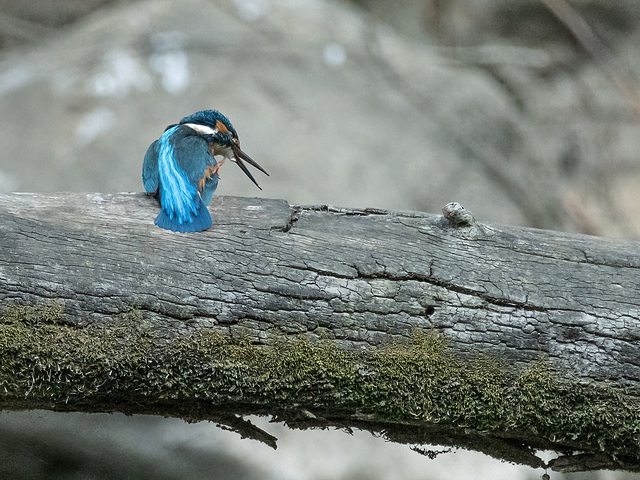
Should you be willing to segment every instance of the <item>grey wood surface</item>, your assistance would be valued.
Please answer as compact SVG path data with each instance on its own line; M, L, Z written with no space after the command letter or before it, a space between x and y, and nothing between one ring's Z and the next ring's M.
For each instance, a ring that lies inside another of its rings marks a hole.
M65 324L79 329L114 325L125 313L133 311L152 329L155 345L166 345L205 329L267 348L287 337L329 341L344 352L366 352L396 341L409 341L416 331L439 332L458 357L471 361L485 355L500 359L515 371L524 371L541 356L576 382L620 389L597 408L620 407L625 414L624 432L634 431L640 374L640 255L637 243L540 230L476 223L469 213L450 206L445 215L315 206L293 206L282 200L230 197L215 197L210 207L214 225L204 233L180 234L158 229L152 222L159 208L153 199L142 194L0 194L0 307L56 303L63 306ZM152 410L144 409L141 402L119 408L90 395L78 402L42 397L29 404L34 385L0 394L0 408L44 408L167 414L199 419L214 419L272 445L275 440L266 433L250 429L236 413L275 414L298 426L341 426L383 431L392 440L414 442L416 438L392 429L387 418L383 427L351 404L331 414L331 401L321 396L296 403L297 413L287 418L286 406L256 402L259 395L213 392L208 401L227 409L216 414L185 412L156 399ZM600 468L639 468L640 447L634 436L624 440L623 455L601 455L598 442L591 433L560 439L558 432L508 432L494 426L491 439L510 445L488 453L510 460L543 467L531 448L555 448L566 453L573 449L592 455L585 458L568 455L557 461L554 468L567 471ZM446 433L444 443L482 450L487 432L480 426L471 434L467 423L460 422L461 431ZM310 405L324 409L324 418L306 409ZM11 339L0 338L0 346L11 349ZM403 423L416 428L414 419Z
M413 328L435 328L444 333L461 353L474 354L485 349L505 355L513 362L528 362L542 352L558 363L588 378L617 380L637 388L640 377L640 243L523 228L477 224L458 228L440 215L319 207L297 207L280 200L227 197L215 198L210 208L214 223L210 230L195 234L179 234L161 230L152 224L158 208L152 199L140 194L18 194L0 195L0 301L62 299L70 322L107 322L109 317L133 306L142 310L170 331L204 324L228 332L244 329L258 342L269 343L272 333L322 335L336 340L344 348L356 349L410 335Z

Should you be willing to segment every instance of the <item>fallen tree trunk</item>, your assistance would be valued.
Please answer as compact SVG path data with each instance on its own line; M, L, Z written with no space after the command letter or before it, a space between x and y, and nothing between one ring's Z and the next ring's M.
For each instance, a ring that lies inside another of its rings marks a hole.
M299 428L332 426L366 429L412 445L434 443L475 449L509 461L547 468L535 450L551 449L563 454L547 466L562 472L616 467L640 471L640 251L637 244L579 235L476 223L468 212L449 204L444 216L417 213L293 206L282 200L217 197L210 206L214 227L197 234L176 234L153 226L157 203L142 194L0 194L0 408L147 413L218 422L275 446L275 439L242 419L245 414L271 415Z

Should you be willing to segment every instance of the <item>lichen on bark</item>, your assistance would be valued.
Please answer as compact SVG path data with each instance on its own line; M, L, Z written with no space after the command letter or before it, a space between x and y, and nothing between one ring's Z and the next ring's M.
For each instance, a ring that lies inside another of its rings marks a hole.
M0 409L49 408L57 410L110 411L172 415L192 420L213 419L218 414L258 414L275 416L297 427L356 427L384 433L390 439L414 444L438 443L478 449L500 458L539 467L545 464L535 456L535 449L552 449L567 454L585 452L601 456L601 464L614 468L622 458L626 467L635 465L640 454L640 401L609 384L577 381L568 370L560 371L542 355L524 369L515 369L489 351L478 352L473 360L457 355L444 336L435 330L415 331L410 339L356 351L345 350L329 339L317 341L305 335L284 335L268 345L254 344L248 336L226 336L205 327L170 339L157 335L158 328L136 309L114 316L111 322L81 326L66 323L61 302L42 306L4 305L0 319Z

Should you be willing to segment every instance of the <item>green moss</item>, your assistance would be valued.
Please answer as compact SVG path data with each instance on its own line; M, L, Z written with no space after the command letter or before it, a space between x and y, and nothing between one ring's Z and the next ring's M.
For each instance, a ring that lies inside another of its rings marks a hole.
M378 350L372 358L376 375L370 377L365 385L368 396L378 399L376 411L391 419L396 420L411 418L454 423L464 426L482 427L487 419L496 416L495 403L490 400L500 397L504 387L502 380L498 382L493 378L499 370L496 364L490 363L485 358L481 364L468 364L457 359L447 347L445 340L439 335L432 333L415 333L410 344L394 344ZM490 366L485 370L481 367Z
M153 339L135 318L140 316L135 313L121 317L110 328L78 327L63 323L63 308L59 303L35 307L10 305L5 308L0 319L0 389L5 390L5 397L21 398L34 397L55 403L75 397L86 398L104 391L107 395L109 384L117 383L121 374L138 379L132 374L141 369L147 369L145 363L149 358L153 347Z
M383 425L432 426L460 428L504 438L535 438L539 447L554 447L637 457L640 452L640 405L637 398L603 385L579 383L566 372L557 372L543 356L519 372L486 354L471 362L457 357L443 336L435 332L415 332L410 341L398 342L359 353L345 351L329 340L313 342L304 337L283 337L270 346L255 345L247 338L230 338L205 328L188 337L175 340L155 337L140 312L134 310L114 319L109 327L77 326L64 323L62 308L55 304L43 307L6 306L0 318L0 406L18 405L20 401L53 406L82 404L127 411L127 406L150 405L159 413L172 413L159 407L162 402L187 408L195 419L203 410L244 405L246 413L278 413L304 410L338 419L363 419Z
M640 456L640 403L637 397L625 394L619 389L604 385L583 383L563 376L552 368L545 359L540 359L520 374L509 395L515 407L510 413L507 425L513 428L524 428L529 432L557 442L572 445L589 445L593 450L622 455Z
M63 318L64 309L62 304L58 302L54 302L36 307L16 304L10 304L5 307L0 318L3 323L12 324L24 324L29 325L53 323L59 323Z

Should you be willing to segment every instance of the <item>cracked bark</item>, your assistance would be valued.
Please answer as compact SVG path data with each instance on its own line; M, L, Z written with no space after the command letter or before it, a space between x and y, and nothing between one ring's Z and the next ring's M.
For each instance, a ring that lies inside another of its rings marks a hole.
M457 357L473 361L481 354L499 358L514 372L526 370L542 354L555 369L583 384L618 389L628 402L637 400L640 383L640 255L637 244L573 234L481 224L449 207L442 216L419 213L345 209L322 206L293 206L282 200L216 197L210 206L214 227L199 234L174 234L153 226L158 205L142 194L0 194L0 306L58 303L64 307L63 323L78 330L114 325L127 312L138 311L139 319L152 329L154 352L205 329L267 349L286 338L326 339L344 352L369 352L395 341L407 341L417 329L440 332ZM82 397L76 393L62 401L21 392L5 381L0 387L0 407L7 409L37 408L158 414L214 420L273 445L276 440L241 419L247 413L270 414L296 427L356 427L383 433L392 440L418 444L419 439L487 451L483 444L494 441L490 454L538 467L546 465L534 455L537 448L554 449L565 454L549 466L564 471L604 468L639 468L640 443L626 446L622 456L550 435L474 429L454 421L431 423L428 418L389 421L350 406L333 411L330 403L317 402L280 405L277 401L255 404L229 393L197 402L197 414L184 403L150 398L129 403L115 393L111 398Z

